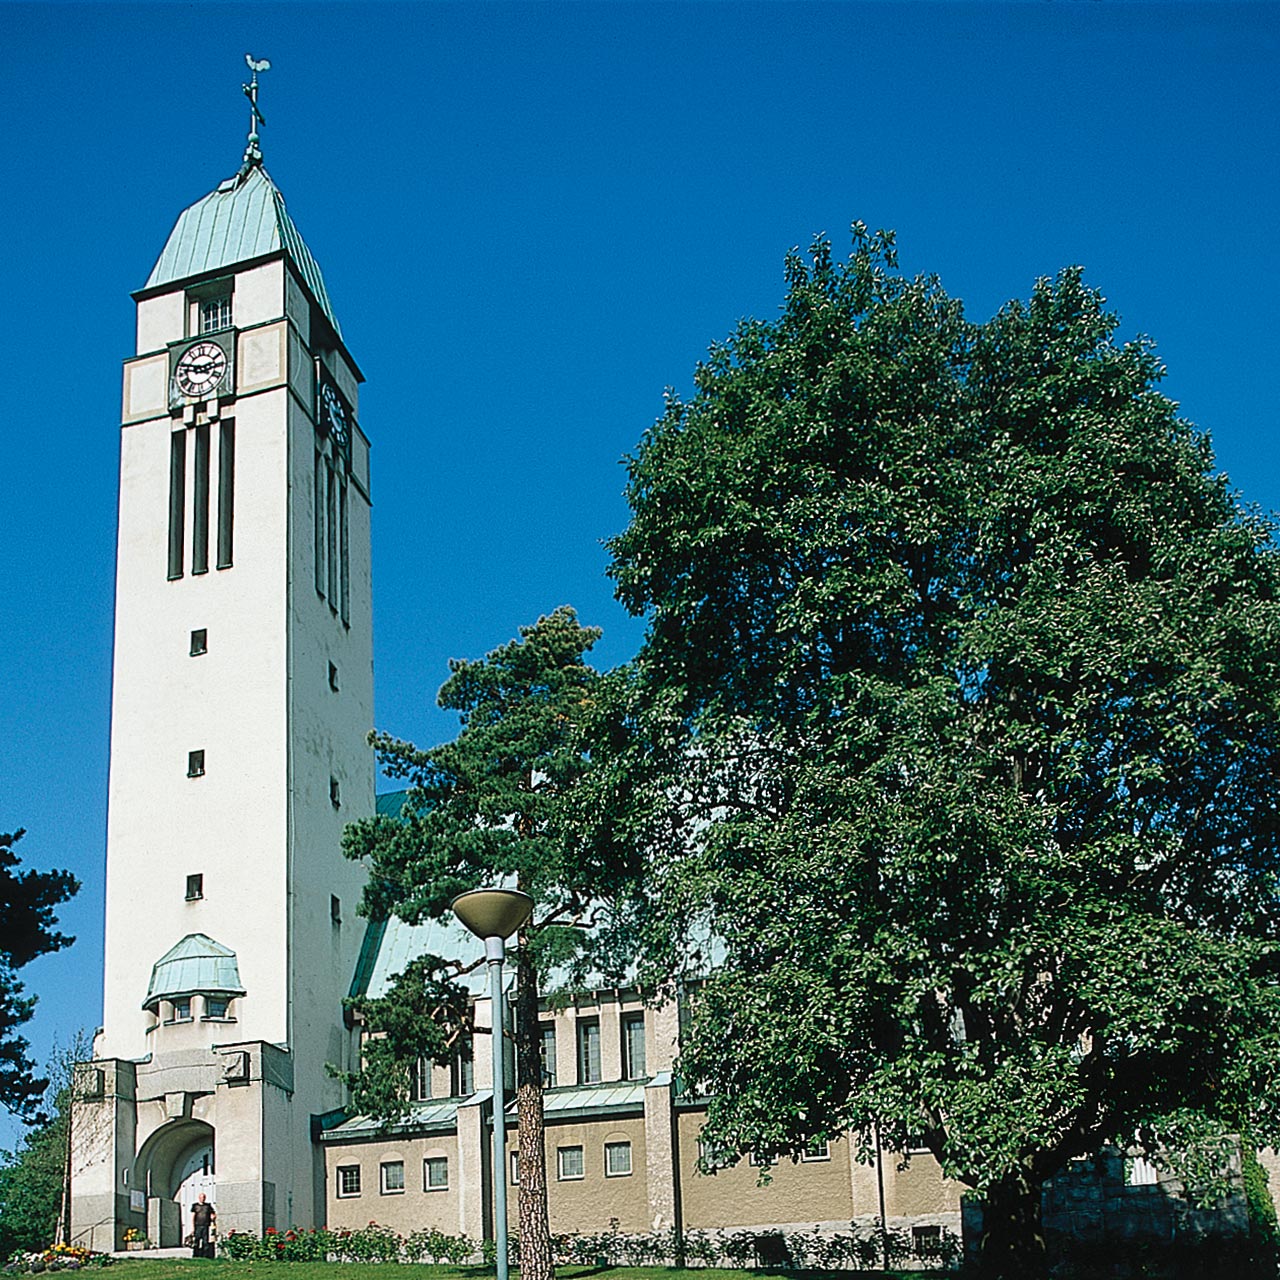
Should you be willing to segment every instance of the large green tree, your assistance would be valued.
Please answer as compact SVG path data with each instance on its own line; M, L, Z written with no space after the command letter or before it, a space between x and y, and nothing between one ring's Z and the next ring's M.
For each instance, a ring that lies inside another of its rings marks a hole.
M26 1119L39 1119L38 1107L49 1081L38 1077L28 1054L28 1041L16 1031L33 1015L36 997L26 995L16 972L38 957L70 945L75 939L56 931L56 908L79 890L79 881L67 871L20 871L21 861L14 848L25 833L21 830L0 834L0 1104Z
M1040 1187L1070 1159L1112 1141L1192 1156L1224 1129L1275 1137L1280 1037L1277 780L1280 775L1280 580L1271 524L1239 501L1214 466L1209 443L1155 387L1164 371L1149 341L1118 342L1102 297L1070 268L976 325L933 279L898 275L891 236L854 225L852 256L837 262L826 239L787 260L788 293L778 320L745 322L697 369L692 400L675 397L629 461L632 523L612 544L618 595L650 624L637 669L642 731L626 768L629 837L647 852L648 977L659 987L680 971L692 938L716 947L682 1050L682 1071L711 1094L707 1134L719 1147L780 1153L846 1130L902 1148L911 1134L985 1199L985 1260L994 1275L1031 1277L1044 1271Z
M518 1198L521 1274L535 1280L554 1274L546 1206L542 1060L538 1017L541 982L554 968L582 962L588 925L603 899L612 896L626 865L594 861L571 821L571 800L591 764L581 730L595 717L601 677L584 660L601 632L580 625L573 610L564 606L520 631L520 637L477 661L454 661L438 699L441 706L459 713L462 727L456 740L427 750L379 733L372 738L387 774L410 784L400 818L380 817L350 826L343 841L349 856L368 860L371 874L361 910L379 919L393 914L410 923L445 915L454 896L479 886L505 882L535 899L535 916L520 933L515 951L515 1052L520 1168ZM391 1118L403 1112L408 1064L419 1052L442 1057L461 1024L455 989L449 983L463 957L426 957L367 1013L373 1032L392 1031L392 1039L355 1079L365 1104Z

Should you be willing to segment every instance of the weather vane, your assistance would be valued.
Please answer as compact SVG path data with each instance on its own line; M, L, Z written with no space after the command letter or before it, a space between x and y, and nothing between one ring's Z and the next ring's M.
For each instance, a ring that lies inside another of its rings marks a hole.
M262 163L262 154L259 144L258 127L266 124L257 104L258 88L258 73L270 69L270 61L266 59L254 59L251 54L246 53L245 61L252 73L251 83L241 86L250 103L251 114L247 146L243 160L242 174L254 165Z

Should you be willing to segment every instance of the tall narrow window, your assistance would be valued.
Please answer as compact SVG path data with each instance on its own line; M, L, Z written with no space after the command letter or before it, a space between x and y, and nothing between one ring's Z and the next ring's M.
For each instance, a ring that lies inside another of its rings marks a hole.
M578 1075L578 1084L596 1083L601 1081L600 1028L599 1020L595 1018L577 1020Z
M203 899L203 877L201 872L186 876L186 900L191 901Z
M326 553L328 570L327 581L327 595L331 609L336 611L338 607L337 520L337 480L332 464L326 461L327 496L326 501L327 537Z
M453 1096L468 1096L474 1093L474 1064L470 1042L460 1046L452 1061L451 1068L451 1092Z
M539 1028L540 1032L540 1053L544 1087L554 1088L557 1082L556 1059L556 1039L554 1023L541 1023Z
M643 1013L625 1014L621 1021L623 1069L624 1078L631 1080L640 1079L646 1077L645 1026Z
M316 590L322 598L325 594L327 580L325 512L326 501L325 478L325 467L323 455L317 450L315 458L314 505L314 530L315 582Z
M190 656L201 656L207 653L207 628L192 630L190 637Z
M417 1058L411 1070L410 1087L410 1100L416 1102L431 1100L432 1094L432 1071L433 1063L430 1058L423 1056Z
M189 751L188 756L188 776L193 778L205 776L205 754L204 749Z
M217 555L217 568L222 569L231 567L233 561L234 504L235 470L235 421L222 421L220 428L219 453Z
M344 625L349 625L350 612L349 607L350 576L349 567L348 492L346 482L339 485L340 566L340 616Z
M171 434L168 548L168 579L173 580L183 576L185 506L186 442L185 429Z
M209 532L210 430L208 424L200 424L195 429L192 574L202 574L208 572Z

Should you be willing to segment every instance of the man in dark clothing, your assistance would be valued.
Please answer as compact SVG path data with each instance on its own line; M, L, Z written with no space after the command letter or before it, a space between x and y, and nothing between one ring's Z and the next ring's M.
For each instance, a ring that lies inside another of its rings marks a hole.
M192 1245L192 1256L199 1258L211 1258L215 1256L213 1246L210 1241L211 1228L216 1219L216 1212L213 1206L207 1203L206 1196L203 1193L192 1207L193 1240Z

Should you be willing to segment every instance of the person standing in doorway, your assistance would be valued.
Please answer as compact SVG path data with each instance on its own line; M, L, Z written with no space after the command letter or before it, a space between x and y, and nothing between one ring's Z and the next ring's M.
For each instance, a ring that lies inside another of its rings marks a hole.
M192 1223L193 1229L192 1256L198 1258L214 1258L214 1250L210 1240L211 1231L216 1220L216 1212L213 1206L207 1202L206 1195L202 1193L192 1208Z

